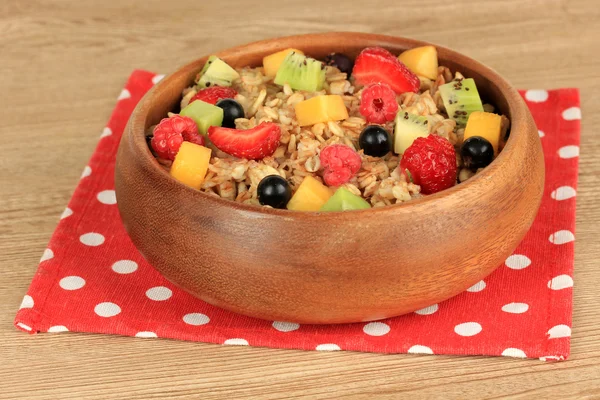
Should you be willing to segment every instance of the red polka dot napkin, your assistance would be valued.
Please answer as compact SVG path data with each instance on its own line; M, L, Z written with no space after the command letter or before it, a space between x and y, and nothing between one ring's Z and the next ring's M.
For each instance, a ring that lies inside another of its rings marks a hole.
M407 315L376 322L326 326L304 325L282 321L266 321L238 315L207 304L176 288L149 265L136 250L122 227L116 204L113 177L116 150L128 117L140 99L162 76L143 71L134 71L118 98L118 103L68 205L41 259L38 270L16 316L15 326L27 332L89 332L126 335L147 338L167 338L215 343L315 350L346 350L370 352L478 355L482 354L562 360L569 355L571 328L575 213L580 121L579 95L577 89L546 90L529 90L523 93L537 123L544 150L547 175L543 202L535 223L519 247L494 273L454 298Z

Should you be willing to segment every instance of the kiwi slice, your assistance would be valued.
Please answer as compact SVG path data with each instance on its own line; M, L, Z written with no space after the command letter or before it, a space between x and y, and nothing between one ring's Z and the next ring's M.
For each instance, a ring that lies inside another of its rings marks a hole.
M470 114L475 111L483 111L483 105L474 80L471 78L467 79L457 80L438 87L449 117L456 121L459 127L465 127Z
M235 79L239 78L239 73L218 57L214 56L210 56L200 73L197 76L196 80L197 84L200 88L204 88L212 86L220 86L229 87Z
M286 57L279 68L273 83L283 86L287 82L292 89L308 91L314 92L322 89L325 81L325 64L312 58L310 58L292 51Z
M400 110L397 115L395 120L394 141L394 151L398 154L404 154L407 148L411 146L414 141L419 137L425 137L429 135L429 128L428 121L426 117L413 114Z

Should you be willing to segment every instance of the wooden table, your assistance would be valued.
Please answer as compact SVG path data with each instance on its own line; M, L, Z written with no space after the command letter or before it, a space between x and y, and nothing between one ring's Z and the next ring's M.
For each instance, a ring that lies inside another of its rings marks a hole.
M596 0L449 0L374 1L368 6L357 0L340 2L264 0L255 8L240 0L222 2L137 0L133 1L3 0L0 5L0 195L0 398L94 399L205 398L230 397L234 398L327 397L360 398L375 394L387 398L428 398L600 398L600 266L599 224L600 144L596 124L600 124L600 62L600 10ZM37 263L93 149L128 74L136 67L165 73L201 55L246 42L277 36L331 30L352 30L412 37L451 47L493 67L519 88L553 88L573 86L582 88L583 126L577 213L574 326L570 361L555 363L499 358L365 354L348 352L329 353L233 347L165 340L144 341L123 337L75 334L29 336L12 328L13 317L37 267Z

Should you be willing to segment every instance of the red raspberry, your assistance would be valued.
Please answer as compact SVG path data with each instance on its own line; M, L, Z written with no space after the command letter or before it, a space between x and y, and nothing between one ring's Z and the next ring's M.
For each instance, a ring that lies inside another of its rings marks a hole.
M172 117L162 119L158 125L154 129L153 136L151 140L151 146L160 158L174 160L175 157L183 141L188 141L200 145L204 145L204 137L200 135L196 124L191 118L178 115Z
M387 83L375 83L368 86L363 90L361 95L360 112L366 118L367 122L379 124L394 120L398 109L398 104L396 100L396 94Z
M215 86L207 88L201 90L190 99L189 104L196 100L201 100L208 103L215 105L219 100L231 98L232 100L238 94L236 90L228 87L221 87Z
M320 162L324 169L323 178L325 182L328 186L340 186L350 180L361 169L361 158L358 153L348 146L340 144L335 144L325 147L320 154Z
M401 159L400 166L401 172L415 183L421 186L421 193L426 194L432 194L451 187L455 185L457 176L457 170L455 150L452 144L447 139L431 133L430 136L417 138L413 143L405 152ZM407 169L410 174L406 174Z

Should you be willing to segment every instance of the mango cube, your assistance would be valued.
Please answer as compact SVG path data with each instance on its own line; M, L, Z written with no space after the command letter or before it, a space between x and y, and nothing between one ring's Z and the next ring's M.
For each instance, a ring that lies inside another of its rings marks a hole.
M407 50L399 55L398 59L403 63L414 73L432 80L436 79L438 75L438 60L437 49L433 46L422 46Z
M320 95L300 102L295 105L295 110L297 121L300 126L304 126L313 125L317 123L325 123L331 121L343 120L348 118L348 111L341 96L337 95Z
M332 195L331 190L312 176L306 176L290 200L287 205L287 209L295 211L319 211L323 205L327 202Z
M266 76L271 77L275 77L279 68L288 54L292 51L301 55L305 55L302 51L293 48L289 48L270 55L263 58L263 65L264 71Z
M181 145L179 150L171 166L170 175L180 182L188 186L199 190L206 175L211 155L211 149L190 142L184 141Z
M471 113L468 119L464 135L464 140L465 140L473 136L479 136L484 138L490 142L493 147L496 154L498 153L498 149L501 133L501 116L491 113L479 111L476 111Z
M180 115L188 117L194 120L201 135L206 135L209 127L212 126L221 126L222 124L224 114L222 108L213 105L200 100L196 100L191 103L181 110Z

